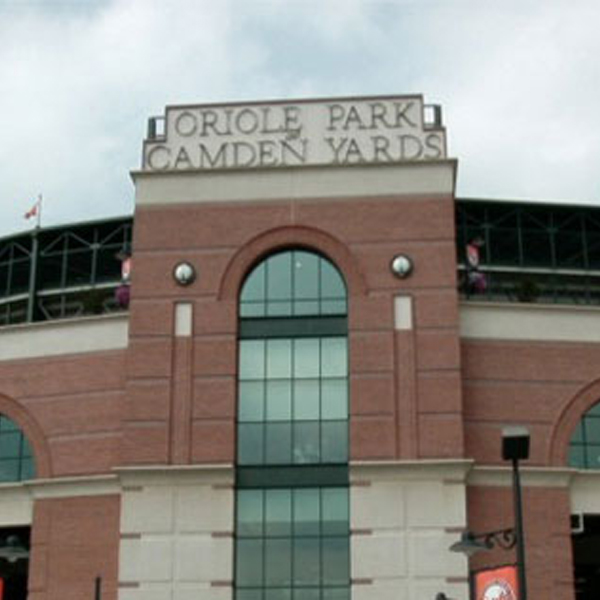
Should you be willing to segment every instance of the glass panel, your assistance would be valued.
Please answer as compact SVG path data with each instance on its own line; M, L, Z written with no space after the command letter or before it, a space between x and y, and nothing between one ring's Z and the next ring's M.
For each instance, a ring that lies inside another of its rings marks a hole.
M316 299L319 295L319 257L311 253L296 251L294 254L294 268L295 282L294 297L297 299Z
M335 588L324 588L323 593L323 600L350 600L350 592L349 587L337 587Z
M248 424L240 423L238 426L238 460L240 464L262 464L264 460L263 436L264 428L264 424Z
M294 600L320 600L320 588L294 588Z
M320 433L318 420L313 422L299 422L294 423L294 438L293 443L294 447L293 452L294 464L312 464L320 462L321 455L319 434Z
M348 421L329 421L321 423L322 449L321 451L323 463L343 463L348 461Z
M18 432L7 433L3 432L0 436L0 458L18 458L20 453L21 439L22 435Z
M347 419L348 415L348 400L347 379L332 379L330 380L323 380L321 384L321 418L325 420L337 420Z
M312 378L319 377L320 366L319 349L319 339L307 338L309 339L298 339L294 340L294 377L301 378Z
M27 439L23 437L22 444L22 456L25 457L33 457L33 453L31 449L31 447Z
M295 301L293 308L294 308L293 312L294 316L319 315L319 305L318 301L313 301L303 300L301 301Z
M263 382L253 381L254 382L242 381L239 385L239 421L261 421L265 419L264 406L264 386Z
M323 538L322 542L323 562L322 566L323 572L323 583L327 585L343 585L349 583L349 546L347 537L337 537L333 538Z
M320 399L319 380L315 379L313 380L302 380L294 382L294 420L318 420L320 415Z
M291 423L268 423L266 426L266 448L265 459L267 464L291 464Z
M271 588L265 590L265 600L291 600L292 594L292 590L289 588L274 588L276 589ZM291 562L291 556L290 559Z
M266 508L265 519L266 517L265 527L267 536L291 536L292 511L291 490L266 490Z
M346 294L345 286L342 277L335 267L328 260L321 260L321 272L320 276L321 296L324 298L345 298Z
M586 414L587 416L592 415L596 416L600 416L600 403L596 404L590 408Z
M266 308L265 303L261 302L262 303L245 303L241 304L240 309L240 315L243 317L264 317L266 312Z
M265 375L265 362L264 351L265 345L263 341L259 340L242 340L240 343L240 362L239 375L240 379L264 379Z
M20 476L21 480L33 479L35 476L35 467L34 462L32 458L26 458L22 460L21 467L21 474Z
M267 381L267 404L266 419L269 421L276 421L291 420L292 416L292 404L291 381Z
M587 443L600 443L600 418L594 417L586 417L584 420L585 435L585 439Z
M9 431L20 431L20 430L16 423L4 415L0 415L0 432Z
M569 466L576 468L582 469L586 468L584 449L584 446L576 446L572 445L569 449L569 455L568 462Z
M246 280L242 289L241 298L241 302L254 301L260 301L265 299L265 263L263 262L254 269Z
M347 346L346 339L341 337L327 338L321 340L321 360L322 364L321 369L321 373L323 377L343 377L347 376Z
M242 537L247 536L261 536L263 533L263 494L262 490L238 490L237 495L237 535Z
M262 589L236 589L235 600L263 600L263 595Z
M266 539L265 570L265 582L267 586L281 586L291 584L291 569L292 565L291 554L291 539L278 539Z
M272 302L268 302L266 308L267 317L290 316L292 313L292 303L289 301L274 301Z
M292 371L291 362L292 364L291 349L291 340L285 339L281 340L267 340L267 378L272 379L276 378L280 379L282 378L286 379L291 377Z
M292 283L291 279L292 255L289 251L271 257L266 261L267 267L267 293L269 300L282 300L291 299L292 295Z
M580 421L572 435L571 442L582 442L583 440L583 428L582 421Z
M6 460L0 460L0 482L17 481L19 480L19 459L8 459Z
M600 469L600 445L587 445L585 449L586 454L586 458L587 468L592 469Z
M240 586L259 586L263 584L263 540L249 539L238 539L236 545L236 584Z
M323 535L348 535L349 531L349 497L347 488L324 488L322 491L322 509L323 513L322 518L322 525Z
M316 536L320 534L320 491L317 487L313 489L298 489L294 490L293 498L294 524L294 536L312 535Z
M321 303L321 315L345 315L347 312L347 305L346 301L338 300L323 300Z
M294 541L293 558L294 556L293 576L295 585L314 585L320 581L320 541L318 537L315 538L295 538Z

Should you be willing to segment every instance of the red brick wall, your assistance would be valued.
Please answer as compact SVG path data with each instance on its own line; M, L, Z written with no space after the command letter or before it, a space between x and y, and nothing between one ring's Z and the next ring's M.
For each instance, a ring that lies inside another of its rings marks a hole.
M524 534L526 545L526 557L528 597L534 599L551 598L555 600L574 600L570 523L569 492L566 488L525 487L523 491L523 508ZM469 529L474 532L486 532L512 527L514 522L512 489L508 487L469 487L468 492L468 509ZM515 551L497 549L477 554L470 560L470 568L474 570L483 568L516 563Z
M555 446L555 431L565 411L582 390L597 378L600 361L600 345L592 344L519 342L503 341L463 341L462 350L466 445L467 456L475 458L477 462L501 463L501 428L511 423L528 425L531 435L531 457L527 464L536 465L556 464L552 457L558 450ZM556 441L565 447L560 453L562 460L566 460L566 447L571 433Z
M134 247L135 263L127 389L128 403L124 426L123 462L130 464L174 462L234 462L237 305L237 293L247 271L266 253L286 245L308 246L326 253L346 276L350 292L350 364L351 374L352 456L356 459L377 459L463 456L463 442L454 239L454 211L452 198L405 198L358 200L219 204L137 209ZM193 347L182 355L181 341L172 339L174 302L183 300L192 302L195 310ZM415 330L396 333L393 320L393 298L400 293L414 298ZM187 289L177 286L172 277L173 266L183 259L192 262L198 271L198 281ZM410 255L416 265L413 276L398 281L390 272L389 263L398 252ZM186 433L181 415L191 415L190 435L175 435L175 430ZM180 421L176 428L171 419L174 414Z
M102 600L117 600L120 497L116 495L62 499L38 500L35 505L31 544L31 557L29 577L29 600L78 600L94 598L95 577L102 577Z
M120 351L91 354L4 362L0 364L0 394L3 398L2 411L19 422L32 442L40 477L106 473L118 462L121 422L124 398L124 373L125 353ZM19 416L23 411L34 425L31 429Z

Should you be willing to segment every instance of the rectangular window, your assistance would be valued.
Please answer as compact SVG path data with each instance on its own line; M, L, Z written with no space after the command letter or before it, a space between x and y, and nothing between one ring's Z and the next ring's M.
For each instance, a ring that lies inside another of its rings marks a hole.
M240 341L238 406L238 462L239 466L330 464L346 463L348 459L348 370L347 339L343 336L325 337L281 338L273 339L245 339Z
M347 487L311 487L307 488L255 489L237 489L236 527L237 536L236 551L236 600L268 600L278 598L293 600L348 600L350 585L349 560L349 496Z

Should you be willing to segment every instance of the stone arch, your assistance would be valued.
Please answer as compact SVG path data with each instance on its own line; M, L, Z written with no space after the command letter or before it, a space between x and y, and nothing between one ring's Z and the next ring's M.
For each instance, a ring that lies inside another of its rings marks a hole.
M36 475L39 478L48 478L52 476L51 457L49 447L41 427L37 422L23 406L14 400L4 395L0 394L0 412L15 422L21 429L28 440L31 446L35 461Z
M572 398L563 409L553 428L550 440L550 450L549 463L553 466L566 466L567 462L569 445L572 433L579 422L586 412L594 405L600 401L600 378L587 385Z
M332 236L320 230L303 226L286 226L268 231L257 236L238 250L229 263L225 271L218 294L219 300L236 300L245 277L254 265L263 258L266 254L292 247L301 248L320 252L334 263L344 278L348 289L348 297L366 295L367 289L365 279L357 264L356 260L345 245Z

